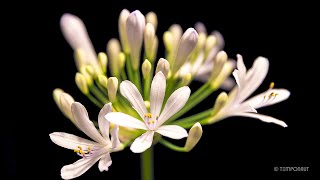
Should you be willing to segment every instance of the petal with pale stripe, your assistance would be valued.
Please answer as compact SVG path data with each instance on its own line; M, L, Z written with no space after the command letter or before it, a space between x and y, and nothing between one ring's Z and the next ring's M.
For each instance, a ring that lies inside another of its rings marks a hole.
M88 140L74 135L62 132L55 132L50 134L49 135L51 140L56 144L62 147L73 150L78 148L78 146L80 146L85 149L89 149L87 148L89 147L93 148L91 147L96 146L94 147L101 146L101 145L93 141Z
M120 126L132 128L147 130L147 128L145 124L141 121L129 115L119 112L110 112L112 113L108 113L105 117L109 122L116 124Z
M135 139L130 148L132 152L136 153L140 153L145 151L147 149L151 147L153 139L154 133L154 131L148 131L146 132L137 138Z
M175 125L164 125L160 127L155 131L158 133L164 136L174 139L181 139L188 136L188 135L187 131L183 128L179 126Z
M275 118L268 116L260 114L252 113L239 113L235 114L237 116L241 116L255 118L260 120L264 122L270 123L274 123L283 127L287 127L287 124L284 122Z
M112 162L111 158L110 153L106 153L108 154L103 155L100 160L98 166L98 167L100 171L100 172L107 171L108 171L109 166L111 166Z
M112 112L112 108L111 103L107 103L109 104L105 104L103 108L100 111L98 117L98 123L100 131L103 136L106 140L110 140L109 135L109 120L108 122L105 118L105 115L111 112Z
M150 96L150 111L153 116L159 116L162 106L165 94L166 88L166 79L162 72L160 70L154 77L151 85Z
M263 107L275 104L281 102L285 100L290 96L290 92L288 90L284 89L270 89L265 92L255 96L249 99L244 103L246 103L250 104L252 107L257 108Z

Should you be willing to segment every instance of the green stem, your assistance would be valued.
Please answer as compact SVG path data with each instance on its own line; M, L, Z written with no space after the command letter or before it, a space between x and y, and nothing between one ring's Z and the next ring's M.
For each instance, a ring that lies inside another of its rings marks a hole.
M197 114L181 119L178 120L173 122L172 124L179 125L187 123L193 123L199 120L207 117L211 115L212 113L212 109L207 109L209 110L206 110Z
M102 92L93 84L89 86L90 91L102 102L104 103L104 104L109 102L105 95L103 94L102 93Z
M126 68L128 75L128 79L131 81L133 81L134 77L133 76L133 71L132 73L133 70L131 64L130 57L127 53L126 55Z
M140 92L141 94L142 90L140 76L139 68L138 70L134 70L133 75L134 77L133 81L134 80L133 82L136 86Z
M180 152L186 152L186 151L184 147L180 147L173 144L163 139L162 138L159 142L163 145L173 150Z
M122 80L127 80L127 76L125 71L124 68L121 70L120 76L121 75Z
M178 126L184 127L183 128L187 129L191 128L194 124L194 122L188 122L186 123L182 123ZM213 117L210 116L198 122L202 125L207 125L209 120L211 120L209 119Z
M170 122L178 118L184 114L198 104L211 94L216 89L214 89L209 85L211 84L206 83L194 93L191 96L186 104L180 111L170 118L167 122Z
M153 170L153 146L151 146L151 147L142 153L140 157L141 159L141 179L144 180L152 180L154 179Z
M94 97L90 94L89 93L85 95L89 98L90 102L91 101L97 106L100 108L104 107L102 106L104 105L100 102Z
M147 79L144 79L144 85L143 83L144 93L143 91L144 95L144 100L150 100L150 95L151 81L153 77L154 65L153 63L151 68L150 75Z

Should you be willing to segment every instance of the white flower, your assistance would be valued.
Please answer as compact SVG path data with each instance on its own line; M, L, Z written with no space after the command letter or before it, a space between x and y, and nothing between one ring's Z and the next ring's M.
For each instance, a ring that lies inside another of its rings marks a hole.
M61 170L61 177L64 179L70 179L75 178L83 174L99 160L99 167L98 165L100 171L108 171L109 166L112 164L110 153L121 149L121 144L118 137L118 133L119 129L117 125L111 132L111 141L109 138L109 122L103 116L112 111L111 103L106 104L101 110L98 117L98 122L101 135L95 127L91 120L89 119L88 114L85 108L82 104L76 102L72 104L71 108L74 120L78 128L94 141L89 140L70 134L62 132L54 132L49 135L51 140L56 144L60 146L65 148L75 150L73 151L83 158L72 164L64 166Z
M169 97L166 104L160 114L165 94L166 86L166 78L160 70L155 76L153 80L151 85L150 102L150 113L148 112L142 97L135 85L129 81L123 81L120 86L120 91L123 96L131 103L133 107L139 114L143 121L137 119L133 117L123 113L119 112L113 112L109 113L105 116L107 120L117 125L132 128L142 129L147 131L139 137L135 139L130 148L133 152L138 153L142 152L149 148L152 144L153 138L154 133L156 132L164 136L169 137L173 139L180 139L188 136L187 131L181 127L176 125L163 125L163 123L180 110L184 106L188 99L190 95L190 91L189 87L185 86L178 89Z
M233 72L236 82L238 86L233 89L229 94L228 100L225 105L221 109L214 117L211 122L213 122L232 116L242 116L254 118L259 119L264 122L273 123L286 127L288 126L282 121L269 116L263 115L257 113L256 109L267 106L286 100L290 96L290 92L285 89L273 89L274 83L271 83L270 88L266 91L249 99L247 99L260 85L265 78L268 71L269 66L269 62L266 58L258 57L255 61L251 69L247 71L245 66L241 55L237 55L237 69Z

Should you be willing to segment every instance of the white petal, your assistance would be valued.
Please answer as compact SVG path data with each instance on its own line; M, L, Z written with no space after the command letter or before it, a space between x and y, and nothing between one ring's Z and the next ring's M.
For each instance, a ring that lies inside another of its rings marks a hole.
M269 116L253 113L238 113L234 115L239 116L241 116L255 118L260 120L264 122L270 123L274 123L279 125L283 127L287 127L287 124L284 122L275 118Z
M103 171L108 171L109 166L111 166L112 162L111 158L110 153L106 153L108 154L103 155L100 160L98 166L99 169L101 173Z
M89 119L87 111L84 106L80 103L78 102L76 102L72 104L71 109L74 119L76 123L80 130L81 130L88 136L92 139L99 143L104 144L108 143L101 135L95 127L91 120Z
M150 147L151 147L153 139L154 131L148 131L146 132L137 138L135 139L130 148L132 152L136 153L140 153L144 151Z
M246 68L244 64L242 56L238 54L237 57L237 68L239 71L241 77L245 77L244 76L246 73Z
M63 34L69 45L74 49L72 50L81 49L84 51L86 58L83 59L86 61L86 64L93 64L97 65L97 59L96 61L97 56L91 41L89 37L85 26L81 19L71 14L64 14L61 18L60 22L60 26Z
M90 168L100 159L100 154L99 156L95 156L91 158L83 158L79 160L72 164L62 167L61 172L61 177L64 179L72 179L80 176L84 173Z
M184 63L184 65L180 68L179 72L179 76L181 77L185 75L186 74L191 72L191 64L188 62Z
M251 95L261 84L265 78L267 74L269 66L269 62L266 58L260 57L258 57L255 61L251 69L249 70L248 70L245 81L245 85L240 89L239 102L241 102Z
M174 139L181 139L188 136L188 135L187 131L183 128L179 126L175 125L165 125L160 127L155 131L158 133L164 136Z
M173 115L179 111L180 111L183 106L185 105L189 98L191 91L189 87L185 86L183 87L182 87L173 92L171 95L168 99L164 108L158 120L157 127L161 126L161 125Z
M119 147L121 143L120 144L119 135L119 127L120 126L116 125L111 132L111 137L112 147L115 148Z
M120 91L123 96L131 103L134 109L138 112L142 119L144 118L144 115L148 113L142 97L136 86L134 84L127 80L124 80L120 85Z
M159 116L162 106L165 94L166 88L166 79L162 72L160 70L154 77L151 85L150 96L150 111L153 116Z
M112 113L108 113L105 117L109 122L116 124L120 126L132 128L141 129L147 130L147 128L145 124L141 121L129 115L119 112L110 112Z
M88 140L74 135L62 132L56 132L49 134L51 140L56 144L62 147L73 150L80 146L85 149L89 148L88 147L92 148L94 146L96 147L101 145L93 141Z
M281 102L285 100L290 96L290 92L288 90L284 89L270 89L265 92L257 95L249 99L244 103L247 103L251 105L251 106L257 109L258 108L268 106ZM275 96L270 96L271 93L274 93Z
M233 74L233 75L238 86L241 87L241 83L239 74L239 70L235 69L232 74Z
M109 120L108 122L105 118L105 115L111 112L112 112L112 108L111 103L107 103L109 104L105 104L103 108L100 111L98 117L98 122L100 131L103 136L106 140L110 140L109 137Z

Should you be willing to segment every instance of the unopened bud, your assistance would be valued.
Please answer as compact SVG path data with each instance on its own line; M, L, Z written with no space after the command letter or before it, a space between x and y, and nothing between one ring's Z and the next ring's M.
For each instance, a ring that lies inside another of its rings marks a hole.
M200 34L201 33L207 34L207 31L205 25L201 22L197 22L195 25L195 27L196 31Z
M195 123L189 131L189 133L186 143L184 147L187 152L191 151L199 141L202 135L202 128L200 123L198 122L196 123Z
M107 72L107 66L108 60L107 56L104 52L100 52L98 55L98 61L101 68L104 74L105 73Z
M89 93L87 81L84 75L80 73L76 73L75 80L76 84L80 90L83 94L87 94Z
M192 79L191 80L192 76L191 73L187 73L183 75L181 81L181 85L184 86L189 85L189 83L190 83Z
M108 79L107 86L108 94L110 102L114 102L116 100L116 96L118 87L118 79L115 77L111 77Z
M212 112L212 114L215 114L219 112L225 105L228 100L228 96L226 92L221 92L217 98L214 105Z
M169 62L165 59L164 58L160 58L157 64L156 71L157 74L160 70L162 72L167 79L168 75L168 74L170 70L170 66Z
M157 55L158 47L158 40L157 36L155 36L152 47L151 55L150 60L151 62L155 62L154 61Z
M186 61L188 57L193 50L196 46L198 39L198 33L192 28L188 28L181 38L179 44L177 51L177 54L174 61L173 69L172 70L174 75Z
M173 47L173 36L171 32L170 31L166 31L163 35L163 40L165 47L168 52L171 52Z
M126 23L128 16L129 18L130 13L127 9L123 9L120 14L118 22L119 35L122 47L123 47L124 52L128 54L129 52L128 41L126 31Z
M124 67L125 63L126 58L125 60L125 54L122 52L120 52L118 56L119 70L122 71Z
M100 75L99 74L98 79L99 84L100 84L105 88L107 89L108 87L107 86L108 82L108 78L104 75Z
M228 62L224 63L223 67L216 78L214 78L211 82L211 87L214 89L218 89L221 85L231 73L234 68L234 63L231 61L226 61Z
M140 62L140 55L142 44L143 37L145 26L145 18L141 13L139 10L136 10L131 13L127 19L126 24L126 30L130 52L131 62L133 69L136 70L139 68Z
M154 26L150 23L147 23L145 28L144 35L144 44L146 56L148 58L150 58L152 53L153 42L155 37L155 30Z
M120 44L118 40L114 38L111 38L107 44L107 53L109 57L109 59L111 75L117 77L119 76L119 67L118 58L120 51Z
M155 31L157 29L158 21L156 13L155 13L151 11L152 12L147 13L146 16L146 23L151 23L154 27Z
M150 64L149 60L146 59L142 65L142 70L143 78L146 79L150 77L151 67L151 62Z

